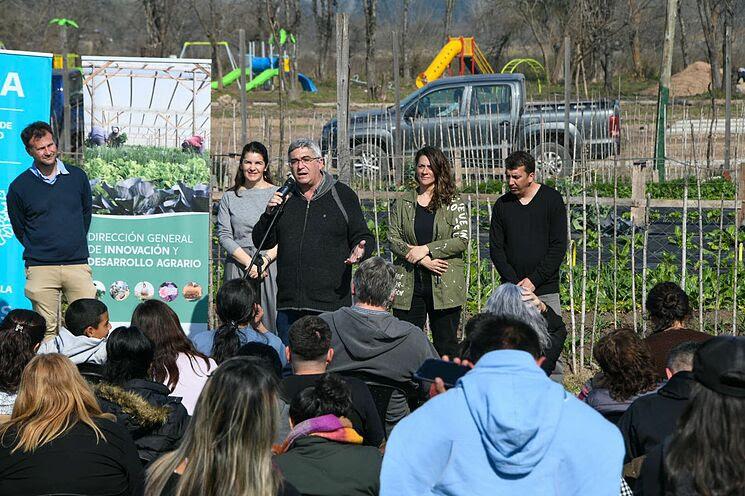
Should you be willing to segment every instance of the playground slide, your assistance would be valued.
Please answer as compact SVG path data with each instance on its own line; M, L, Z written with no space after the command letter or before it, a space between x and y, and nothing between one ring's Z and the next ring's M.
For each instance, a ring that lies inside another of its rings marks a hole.
M312 80L302 73L298 73L297 76L300 83L304 91L311 92L317 92L318 90L316 86Z
M278 76L279 70L275 68L273 69L267 69L254 78L252 81L247 84L246 91L251 91L261 86L274 77ZM313 92L318 92L317 88L311 79L304 75L305 74L298 73L298 79L304 91Z
M246 91L250 91L255 89L261 86L271 79L279 74L279 70L275 68L270 68L262 72L246 85Z
M224 76L222 80L223 87L227 86L231 84L240 78L240 68L231 71ZM212 89L218 89L219 85L217 80L211 82ZM246 68L246 75L248 79L250 73L248 68Z
M460 40L456 39L451 39L440 51L426 70L418 75L416 81L416 85L419 89L424 86L429 82L439 79L450 64L453 59L461 52L462 44Z

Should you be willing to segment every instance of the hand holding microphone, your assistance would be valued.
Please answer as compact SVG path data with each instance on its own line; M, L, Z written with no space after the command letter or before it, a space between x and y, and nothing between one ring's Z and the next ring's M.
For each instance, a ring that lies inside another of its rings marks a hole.
M267 204L266 213L272 215L278 207L284 203L289 196L290 193L295 184L295 180L290 174L285 182L274 194Z

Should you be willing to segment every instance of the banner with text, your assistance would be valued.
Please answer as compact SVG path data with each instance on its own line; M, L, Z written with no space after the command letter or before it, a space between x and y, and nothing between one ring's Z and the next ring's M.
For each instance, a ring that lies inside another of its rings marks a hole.
M112 325L128 325L133 311L142 300L157 299L166 303L177 313L186 333L199 332L207 328L209 284L209 240L210 177L208 147L210 119L210 61L111 57L82 57L86 123L90 133L85 152L85 168L92 183L94 216L88 236L90 263L98 296L108 307Z
M28 156L19 134L28 124L39 120L49 122L50 110L52 74L52 54L8 51L0 50L0 258L3 262L4 270L0 272L0 319L4 318L8 311L15 308L30 308L30 302L25 298L24 291L25 284L24 263L22 259L23 247L14 236L7 211L6 195L10 183L20 174L31 165L32 159Z

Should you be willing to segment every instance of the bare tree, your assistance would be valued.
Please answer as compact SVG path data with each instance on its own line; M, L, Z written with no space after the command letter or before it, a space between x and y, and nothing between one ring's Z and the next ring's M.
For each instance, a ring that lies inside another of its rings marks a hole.
M687 36L686 23L683 14L683 0L678 0L677 10L678 10L677 16L679 25L680 39L681 52L683 61L683 66L686 67L690 64L690 58L688 49Z
M223 88L222 80L224 73L222 58L219 52L219 46L218 44L223 33L224 14L225 10L218 0L207 0L206 5L196 0L190 0L190 5L198 20L201 27L211 46L213 69L216 69L218 85L219 88Z
M377 21L376 16L376 8L377 0L364 0L365 22L365 72L367 81L368 99L375 100L378 96L376 71L375 68L375 54L376 50L375 41L375 34Z
M720 73L721 67L721 55L722 39L720 31L722 26L722 13L724 12L727 2L723 0L697 0L698 11L701 22L703 32L707 51L707 58L711 67L711 78L712 90L717 89L722 87L722 78Z
M297 34L297 31L300 25L301 17L301 9L299 0L283 0L283 4L285 17L285 29L292 33Z
M505 9L513 9L518 16L524 21L539 47L544 65L550 82L556 82L561 71L562 64L560 55L563 45L563 38L569 21L573 16L572 0L518 0L516 1L501 1L500 5Z
M402 11L402 23L400 39L401 69L401 77L407 80L411 79L411 74L410 59L406 56L409 49L408 45L409 15L410 0L403 0Z
M642 26L642 10L639 5L637 0L628 0L629 30L629 38L634 74L638 78L644 77L644 69L642 64L641 47L639 32Z
M322 79L326 77L327 67L327 62L331 40L333 34L334 24L334 19L337 9L337 0L312 0L313 13L318 37L319 37L317 66L316 73L317 78Z
M504 11L499 4L489 0L478 0L471 3L471 9L470 16L473 20L474 35L478 37L478 41L485 54L497 71L504 63L502 57L510 43L520 29L521 23L511 11Z
M163 57L165 53L167 38L169 34L170 21L174 16L175 0L142 0L145 15L148 39L147 49L150 55L158 57Z
M444 35L443 39L446 41L451 34L452 20L453 13L455 5L455 0L445 0L444 30Z

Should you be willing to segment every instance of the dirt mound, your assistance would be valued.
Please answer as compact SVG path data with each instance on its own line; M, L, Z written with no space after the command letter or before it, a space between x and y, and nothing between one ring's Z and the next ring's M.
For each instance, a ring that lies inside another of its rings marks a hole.
M671 97L686 97L708 93L711 80L711 67L707 62L701 61L696 61L681 71L673 75L671 79ZM648 89L644 94L656 95L658 90L657 85Z

